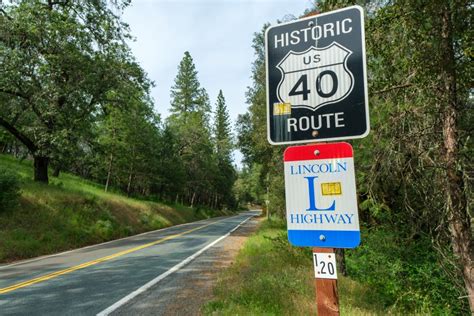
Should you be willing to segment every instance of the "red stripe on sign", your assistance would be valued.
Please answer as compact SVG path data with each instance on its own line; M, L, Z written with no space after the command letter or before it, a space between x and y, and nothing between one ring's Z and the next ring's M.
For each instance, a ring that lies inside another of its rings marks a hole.
M343 142L338 143L334 143L322 144L299 146L295 146L289 147L285 150L284 155L284 161L286 162L290 161L313 160L325 159L340 158L349 158L353 157L353 151L352 147L349 143ZM319 150L319 153L315 152Z

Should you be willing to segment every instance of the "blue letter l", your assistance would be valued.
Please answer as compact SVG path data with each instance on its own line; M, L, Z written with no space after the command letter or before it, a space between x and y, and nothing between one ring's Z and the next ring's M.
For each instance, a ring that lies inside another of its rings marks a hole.
M314 177L303 177L308 180L308 184L309 200L310 207L306 210L309 211L334 211L335 209L335 200L333 200L333 202L331 206L325 209L321 209L317 208L316 203L315 192L314 183L314 179L318 177L316 176L312 176Z

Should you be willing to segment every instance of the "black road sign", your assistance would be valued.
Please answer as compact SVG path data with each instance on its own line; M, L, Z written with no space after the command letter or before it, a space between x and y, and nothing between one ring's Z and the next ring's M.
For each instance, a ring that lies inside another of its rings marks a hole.
M267 104L267 119L268 139L271 144L290 144L323 141L331 141L366 137L369 132L368 95L367 90L364 24L363 9L357 5L346 8L278 25L268 28L265 36L266 44Z

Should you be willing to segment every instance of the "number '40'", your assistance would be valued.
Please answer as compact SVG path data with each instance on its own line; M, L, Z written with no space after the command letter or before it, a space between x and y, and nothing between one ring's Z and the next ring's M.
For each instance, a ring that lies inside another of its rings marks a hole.
M316 79L316 91L319 96L324 98L328 98L332 96L336 93L338 86L338 81L337 76L334 71L329 70L325 70L318 75ZM294 86L289 93L289 96L295 96L302 95L304 100L308 100L308 95L312 92L308 87L308 79L306 73L299 78ZM322 79L326 76L330 76L332 83L332 89L328 92L323 91L321 85Z

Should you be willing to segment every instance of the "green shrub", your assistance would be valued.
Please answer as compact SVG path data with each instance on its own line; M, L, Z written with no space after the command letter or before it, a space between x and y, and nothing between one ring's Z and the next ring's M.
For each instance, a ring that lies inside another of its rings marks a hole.
M18 199L20 195L20 183L16 174L15 173L3 168L0 168L0 211L6 210L12 208L18 204Z
M107 240L111 238L113 235L114 231L114 227L111 221L109 220L97 220L93 227L94 236L95 235L99 237L103 240Z
M379 229L363 230L362 243L358 248L346 252L346 259L348 274L352 278L369 285L373 290L368 293L365 299L383 305L386 310L398 310L407 313L417 313L435 315L457 315L468 314L467 307L462 300L457 299L464 294L459 293L440 264L438 255L433 248L429 237L421 234L410 240L400 238L398 232L394 232L387 228Z

